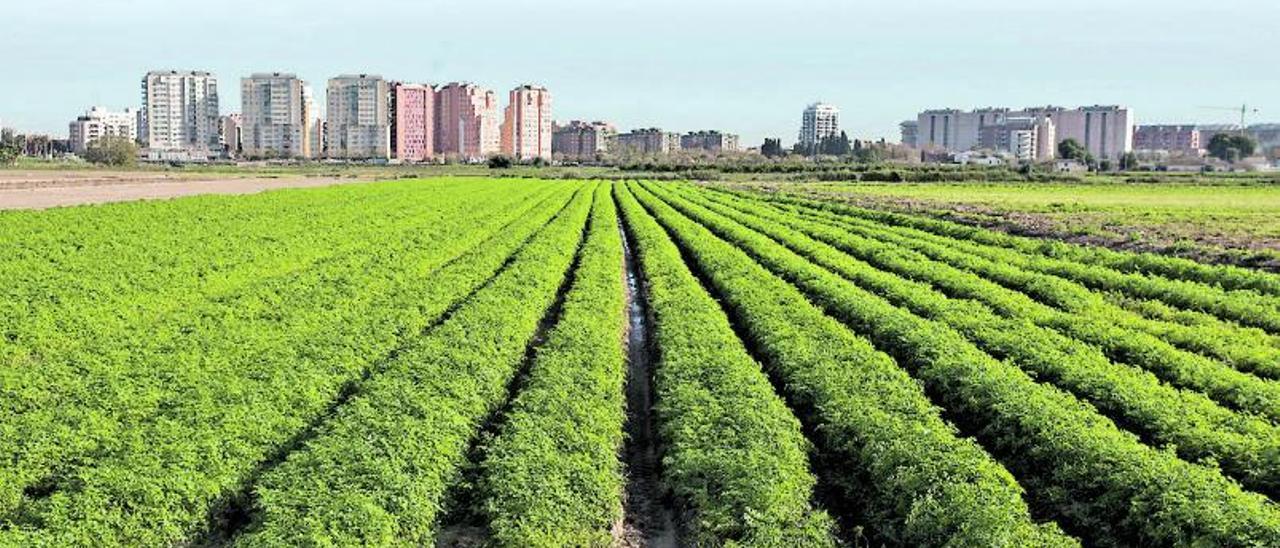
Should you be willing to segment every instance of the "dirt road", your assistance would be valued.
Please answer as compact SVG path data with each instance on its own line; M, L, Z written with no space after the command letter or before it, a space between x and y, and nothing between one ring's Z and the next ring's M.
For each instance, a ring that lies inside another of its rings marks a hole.
M312 187L359 181L360 179L320 177L261 177L207 174L182 174L155 172L42 171L0 171L0 209L40 209L53 207L146 199L161 199L202 194L237 194L254 193L277 188Z

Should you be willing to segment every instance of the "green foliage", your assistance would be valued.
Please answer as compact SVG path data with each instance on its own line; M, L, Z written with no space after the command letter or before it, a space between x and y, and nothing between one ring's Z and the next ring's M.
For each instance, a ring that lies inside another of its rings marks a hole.
M100 138L90 143L84 155L85 160L92 163L114 167L128 167L137 164L139 151L137 145L133 140L123 137L108 137Z
M0 165L12 165L16 163L21 154L21 149L15 143L0 143Z
M261 478L255 490L261 507L261 519L239 543L248 547L321 543L352 545L424 544L432 541L449 489L459 480L469 446L488 416L498 410L545 313L552 304L579 245L591 201L589 189L583 188L562 212L515 254L510 264L473 294L457 311L420 338L412 338L335 413L306 445ZM367 522L377 525L371 529L350 527Z
M1210 155L1222 161L1234 163L1243 158L1251 156L1256 152L1257 142L1247 135L1237 134L1217 133L1211 139L1206 148Z
M796 420L735 334L727 318L685 265L676 247L630 193L619 187L619 200L647 282L649 303L656 323L654 337L659 353L655 377L661 435L667 445L663 463L666 482L690 513L688 545L713 547L729 541L744 546L831 546L833 523L825 513L810 508L815 480L806 467L807 443Z
M1146 545L1199 544L1226 546L1266 545L1280 542L1280 513L1265 497L1244 491L1211 468L1188 464L1169 453L1152 449L1071 395L1037 382L1016 367L985 354L950 327L911 314L788 251L764 236L698 216L733 248L755 249L754 257L787 276L828 311L890 353L928 387L955 418L976 431L986 447L996 452L1026 481L1033 498L1075 531L1096 541Z
M515 164L512 158L506 155L494 155L489 157L487 164L490 169L506 169L510 168Z
M1204 147L1209 154L1217 159L1233 164L1251 155L1258 150L1258 142L1245 134L1218 133L1208 142L1208 146Z
M1139 370L1110 362L1100 350L1049 329L1055 325L1086 323L1097 316L1082 310L1073 317L972 274L937 262L898 243L882 242L836 226L723 195L712 197L697 192L690 199L770 237L809 260L918 315L948 324L988 353L1006 359L1093 403L1110 417L1163 444L1173 445L1188 461L1217 458L1225 470L1251 488L1274 495L1280 483L1280 432L1267 421L1227 410L1200 393L1173 389ZM952 300L931 288L929 284L965 300Z
M1121 274L1104 268L972 243L907 227L886 233L885 229L896 221L941 229L950 225L917 217L839 206L823 206L842 212L841 224L855 231L924 253L929 257L972 272L1072 313L1042 317L1043 324L1104 349L1113 360L1144 367L1175 386L1197 390L1228 406L1280 419L1280 386L1232 368L1229 364L1275 378L1277 371L1275 351L1258 342L1257 332L1243 331L1233 325L1224 324L1212 330L1182 328L1173 324L1144 321L1106 303L1069 274L1090 273L1105 280L1113 278L1159 280L1135 274ZM1187 281L1175 285L1209 292L1208 288ZM1204 353L1221 358L1221 363L1193 353ZM1180 351L1175 344L1193 352ZM1040 266L1051 265L1055 268L1045 269Z
M622 345L626 321L623 282L618 274L624 258L610 185L600 185L596 190L589 228L575 277L564 302L561 316L538 351L524 387L512 403L498 436L486 447L481 480L482 504L494 540L505 546L608 546L610 525L620 519L624 480L617 456L623 444L625 366Z
M1073 138L1068 138L1059 143L1057 149L1057 156L1062 159L1069 160L1075 160L1084 163L1090 154L1080 142Z
M490 275L556 205L543 202L555 184L530 185L529 192L456 180L351 186L240 197L213 197L71 209L4 217L8 234L39 233L58 236L42 243L33 238L5 241L5 245L32 245L29 261L0 264L50 281L28 289L47 295L50 305L21 312L6 303L5 329L15 344L3 347L7 362L0 420L0 454L21 467L0 467L0 501L5 515L20 506L30 525L0 531L0 544L37 544L76 538L111 544L170 544L198 531L216 505L310 424L323 418L345 384L355 380ZM62 481L47 498L25 489L51 477ZM120 244L123 227L146 245ZM65 238L84 243L82 250L50 244ZM484 253L462 256L483 242ZM40 356L40 367L26 366L31 356ZM424 278L446 283L433 290ZM64 329L49 331L51 317ZM74 222L88 215L101 223Z
M694 259L692 266L706 278L769 361L767 365L784 387L789 401L810 413L806 418L819 437L818 445L830 462L842 463L832 472L839 487L863 517L869 534L890 544L978 546L1007 545L1068 546L1076 544L1051 525L1033 524L1019 487L1010 474L975 443L961 438L943 421L918 384L888 357L810 304L798 290L773 275L736 248L641 189L636 189L643 204Z
M776 158L786 155L781 143L781 139L775 138L766 138L760 149L762 155L768 158Z
M1139 166L1139 160L1137 155L1133 152L1127 152L1120 158L1119 169L1122 171L1129 171L1137 169Z

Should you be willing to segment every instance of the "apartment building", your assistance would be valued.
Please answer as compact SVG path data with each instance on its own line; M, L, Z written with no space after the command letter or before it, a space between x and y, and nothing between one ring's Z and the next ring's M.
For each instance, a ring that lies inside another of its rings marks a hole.
M500 123L497 98L494 92L466 82L454 82L441 87L436 94L435 149L437 154L453 156L468 160L480 160L501 151Z
M501 127L501 137L500 142L502 152L518 160L530 160L536 158L552 160L552 96L546 88L530 85L522 85L510 91L508 103Z
M311 131L311 136L312 158L317 159L327 157L327 123L322 119L317 117L313 119Z
M681 137L679 133L666 132L658 128L645 128L618 135L616 141L618 152L626 154L661 155L669 154L679 151L681 147Z
M951 151L966 151L976 149L979 145L983 127L1003 124L1010 118L1048 119L1054 124L1056 141L1075 139L1098 159L1117 159L1124 154L1133 150L1134 117L1129 109L1119 106L1099 105L1069 109L1051 106L1027 108L1015 111L1005 108L988 108L966 111L955 109L939 109L922 111L917 117L918 143L921 148L933 148Z
M603 121L586 122L574 120L563 126L558 125L553 127L552 148L553 154L572 159L594 159L598 156L609 151L610 143L617 135L616 127Z
M391 129L392 157L405 162L424 162L432 159L435 154L435 106L436 92L432 86L419 84L393 83L391 87Z
M1015 116L1008 108L983 108L970 111L964 111L957 109L941 109L927 110L919 114L916 121L918 146L922 148L935 148L952 151L968 151L979 147L980 135L984 127L1002 124L1011 116Z
M1162 151L1177 154L1196 156L1200 155L1206 143L1201 141L1201 133L1198 127L1194 125L1141 125L1134 128L1134 150L1148 152Z
M802 113L802 121L799 136L799 141L802 146L810 147L819 144L824 138L838 136L840 132L840 113L838 108L832 105L818 102L807 106Z
M122 137L136 142L138 138L139 128L141 121L140 111L127 108L122 111L110 111L103 107L94 106L69 124L69 140L68 144L70 151L78 155L83 155L92 143L104 137Z
M715 130L689 132L681 137L681 149L703 151L713 154L719 154L723 152L739 152L739 137L734 134L723 133Z
M917 120L909 120L899 123L901 138L901 144L908 147L918 148L919 124Z
M390 132L389 87L388 82L378 75L360 74L339 76L329 80L327 91L326 157L340 159L390 159Z
M242 152L243 136L243 118L237 112L221 117L220 126L220 140L224 154L227 158L236 158L240 156Z
M142 78L142 103L139 139L144 148L163 156L167 153L179 153L187 157L207 157L220 149L219 130L219 99L216 77L206 71L151 71Z
M292 74L278 73L257 73L241 80L242 109L241 116L241 153L248 158L308 158L312 156L310 142L310 126L312 118L310 92L305 82Z
M981 127L978 148L1007 153L1020 161L1047 161L1056 157L1056 127L1048 117L1010 117L997 124L991 124Z

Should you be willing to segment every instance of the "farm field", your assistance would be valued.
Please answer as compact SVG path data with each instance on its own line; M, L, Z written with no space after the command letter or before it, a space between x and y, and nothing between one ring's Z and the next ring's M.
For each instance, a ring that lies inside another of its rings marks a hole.
M911 213L919 213L1005 231L1136 251L1153 251L1213 262L1252 266L1280 272L1280 183L1264 177L1213 178L1196 174L1152 182L1131 181L1120 177L1092 177L1080 183L823 183L801 184L762 183L734 185L771 190Z
M447 177L0 213L0 308L0 546L1280 546L1280 274L1017 236L917 214L862 207L835 195L668 182L613 182Z

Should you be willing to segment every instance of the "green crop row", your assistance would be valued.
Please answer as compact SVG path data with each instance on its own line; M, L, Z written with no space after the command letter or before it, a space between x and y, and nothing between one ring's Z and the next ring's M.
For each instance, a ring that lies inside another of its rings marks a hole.
M919 252L938 262L965 270L973 274L966 275L956 272L927 280L952 295L984 302L1003 314L1016 317L1025 316L1040 325L1052 328L1077 339L1103 348L1113 361L1144 367L1172 385L1202 392L1224 405L1259 414L1274 420L1280 420L1280 384L1238 371L1224 364L1196 354L1180 350L1154 335L1121 327L1129 320L1107 312L1105 307L1078 307L1070 304L1098 298L1086 290L1054 276L1023 270L1002 261L992 260L921 238L898 234L885 227L861 221L846 223L818 216L818 220L830 223L841 230ZM1008 288L1019 289L1042 299L1081 312L1064 313L1042 305ZM800 214L808 213L784 206L785 210ZM1227 338L1226 332L1210 335ZM1129 314L1121 310L1118 315Z
M1179 307L1213 313L1221 318L1264 329L1273 334L1280 334L1280 296L1244 289L1224 289L1210 282L1180 280L1154 275L1116 271L1103 266L1050 256L1024 253L995 245L966 245L967 250L993 260L1007 261L1012 265L1073 280L1094 289L1120 292L1137 297L1160 300ZM831 204L820 206L844 215L875 221L881 224L909 226L922 225L925 231L940 230L934 222L919 222L906 215L888 213ZM979 232L975 229L969 229L970 236ZM812 207L812 201L799 200ZM1059 249L1067 249L1065 243Z
M1196 282L1231 290L1251 290L1271 296L1280 296L1280 276L1256 270L1228 265L1207 265L1186 259L1151 253L1137 253L1116 251L1100 247L1087 246L1013 235L939 219L838 205L831 209L841 211L857 211L861 215L881 223L913 227L937 234L1049 257L1055 257L1076 262L1107 267L1121 272L1158 275L1166 278Z
M1190 326L1166 320L1152 320L1114 305L1104 297L1067 278L1021 266L1029 260L1025 254L1012 250L982 245L935 234L907 226L889 225L851 215L839 215L791 204L784 207L855 229L871 229L879 239L892 239L891 243L911 246L938 258L977 272L1009 287L1019 290L1076 315L1100 318L1120 326L1145 332L1178 347L1219 360L1233 367L1273 379L1280 379L1280 349L1257 328L1244 328L1202 313L1199 325Z
M516 396L495 439L486 447L481 472L482 504L493 540L501 546L610 546L610 527L622 517L623 476L617 455L623 444L624 401L623 390L625 372L622 342L626 328L625 301L622 275L623 249L610 185L599 185L576 276L566 296L560 318L537 351L523 389Z
M420 230L417 237L394 230L366 241L369 249L301 277L271 281L263 287L219 304L228 311L205 319L208 326L191 332L189 346L145 356L147 367L132 368L111 387L128 392L105 391L103 404L141 405L119 397L128 394L147 394L139 402L153 404L157 410L104 429L111 440L86 463L73 456L53 463L53 492L41 498L26 496L16 513L13 529L0 534L0 544L165 544L201 533L210 514L254 478L256 468L290 446L288 441L319 419L343 387L400 344L407 335L419 331L497 269L519 243L566 200L569 188L560 188L522 218L520 207L478 226L471 222L444 224L448 231ZM86 432L108 424L102 419L106 411L84 414ZM436 285L436 279L472 280L455 286ZM485 251L454 260L483 241ZM486 233L498 232L486 242Z
M799 409L818 437L819 450L829 455L828 461L843 465L827 471L853 509L853 517L879 543L920 546L1068 546L1076 544L1050 524L1034 524L1019 485L1007 471L976 444L957 436L913 379L888 357L810 304L802 294L699 225L687 219L639 187L632 187L646 209L658 220L690 258L690 267L704 276L764 356L790 402Z
M646 295L656 324L653 335L658 355L654 378L661 438L664 444L663 476L688 515L684 520L689 530L683 542L692 546L717 546L727 542L747 546L834 546L831 518L810 506L815 481L807 466L807 444L799 424L735 334L727 318L683 263L678 250L628 193L619 186L618 198L647 283Z
M681 216L683 223L708 231L706 237L687 239L689 247L720 247L740 253L743 261L751 261L750 254L804 289L805 293L858 332L867 334L878 346L898 358L967 430L972 431L1019 475L1034 500L1077 533L1101 544L1252 546L1280 544L1280 512L1265 497L1244 491L1215 470L1181 461L1170 453L1149 448L1071 395L1033 380L1022 370L984 354L951 328L910 314L830 272L820 268L760 234L724 223L713 231ZM654 204L676 216L681 214L666 204ZM738 248L754 249L755 253L745 254ZM730 240L718 240L713 233Z
M589 192L580 192L571 204L518 252L508 266L466 300L459 309L424 336L411 341L365 383L306 444L261 478L255 487L257 507L255 524L236 543L243 546L324 545L377 546L431 543L451 486L458 480L470 446L486 419L506 401L509 385L523 363L526 350L553 302L579 247L592 200Z
M682 193L682 197L702 207L672 202L675 206L705 224L723 226L733 221L771 238L819 266L837 274L918 315L949 325L995 357L1009 360L1028 371L1087 400L1116 421L1162 444L1171 444L1179 454L1191 460L1215 459L1226 471L1249 487L1273 496L1280 487L1280 431L1266 421L1226 410L1199 393L1177 390L1160 383L1154 376L1134 368L1112 365L1099 350L1023 320L1003 318L975 301L949 299L926 284L911 279L935 280L966 275L930 261L916 253L852 235L833 228L742 201L726 206L701 199L700 193ZM885 272L852 256L866 257L870 263L887 266ZM807 279L809 275L802 271L791 274Z
M449 224L442 220L458 215L465 202L441 196L449 205L427 213L411 208L381 217L358 240L365 246L330 257L303 271L282 277L268 276L209 301L190 304L153 322L123 322L119 329L69 333L50 328L50 344L31 344L21 337L15 345L27 359L0 370L0 429L12 435L0 437L0 458L17 465L0 472L0 520L19 503L22 489L45 478L70 475L67 465L87 466L94 460L129 448L124 442L132 431L166 413L170 422L182 406L202 403L195 397L230 381L218 377L248 368L264 368L263 355L284 364L290 358L279 349L315 347L316 332L331 331L331 305L365 296L333 291L344 283L355 283L369 267L364 264L390 257L369 253L370 249L392 249L451 233L463 243L477 242L501 225L479 217ZM433 247L427 259L438 265L466 249ZM95 312L74 307L50 312L59 318ZM187 262L198 262L199 251L178 249ZM316 245L327 246L333 242L317 236ZM60 339L74 339L76 343L59 345ZM496 207L517 203L499 202Z

